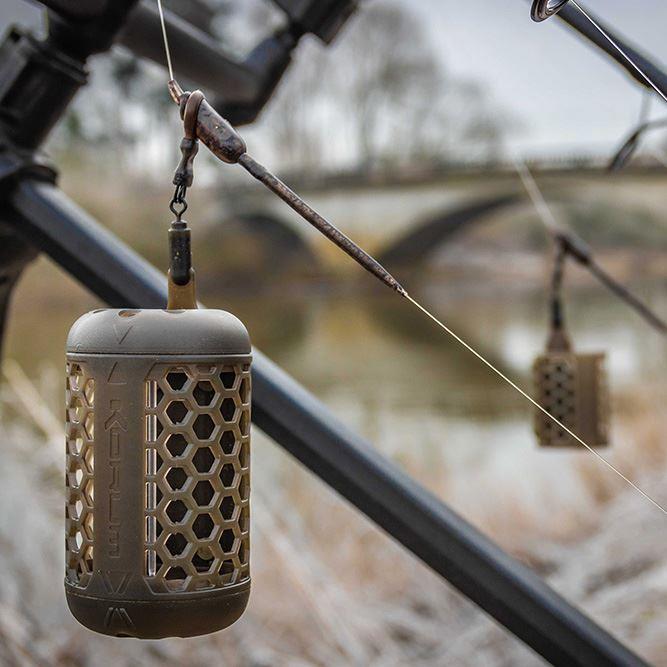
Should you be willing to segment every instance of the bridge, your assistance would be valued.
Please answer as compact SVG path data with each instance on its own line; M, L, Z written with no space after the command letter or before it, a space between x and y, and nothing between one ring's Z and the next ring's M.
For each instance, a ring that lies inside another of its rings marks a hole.
M498 164L490 166L465 166L377 173L350 172L314 177L307 174L285 175L286 182L306 199L312 206L390 267L426 262L439 247L457 234L475 225L499 220L503 216L525 215L533 209L513 165ZM644 164L627 168L620 172L610 174L599 160L532 162L530 168L545 196L556 208L561 205L594 206L627 212L629 216L660 220L667 214L667 169L657 164ZM334 268L344 262L341 254L281 202L256 183L244 180L224 189L220 200L223 221L237 220L272 244L294 253L303 251L327 267Z

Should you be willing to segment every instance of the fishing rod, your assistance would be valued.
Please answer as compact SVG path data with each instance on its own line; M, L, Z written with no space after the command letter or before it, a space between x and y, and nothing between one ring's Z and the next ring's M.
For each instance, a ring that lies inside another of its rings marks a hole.
M639 147L640 141L645 134L651 131L667 127L667 118L653 120L644 122L637 126L625 140L613 156L609 163L608 167L609 171L617 171L623 168L629 161Z
M614 278L598 263L590 246L576 234L558 223L554 214L525 161L515 157L514 162L515 168L530 199L541 221L557 247L561 248L564 254L574 260L581 266L588 270L598 281L636 312L651 326L663 336L667 336L667 323L624 286Z
M564 250L581 265L588 269L599 281L641 315L646 321L663 335L667 334L667 324L623 286L612 278L595 260L590 249L583 240L558 225L535 181L525 163L521 164L515 161L515 165L525 187L541 218L556 241L563 245ZM534 0L531 9L531 18L538 23L557 14L569 4L577 10L609 43L656 93L667 103L667 96L644 70L613 37L574 0ZM645 132L667 125L667 119L648 121L643 118L648 115L648 100L644 101L640 114L643 121L627 139L612 158L609 169L616 170L625 165L638 146L640 138Z
M409 302L468 351L556 425L597 458L602 463L663 514L667 515L667 509L640 488L583 439L555 417L537 401L474 348L408 293L406 289L375 259L318 213L277 177L248 154L246 143L233 126L210 105L201 91L184 91L175 79L161 1L157 0L169 73L168 90L173 101L178 105L184 128L184 137L180 145L182 157L174 176L173 182L176 187L170 207L179 216L187 207L186 196L187 188L193 183L193 162L198 150L198 140L214 155L225 164L238 164L281 199L305 220L336 245L368 272Z
M628 53L628 49L624 48L575 0L533 0L531 11L531 18L536 22L541 22L557 14L568 5L576 9L579 13L615 50L639 76L649 86L661 97L663 101L667 102L667 95L638 62Z
M647 89L642 99L639 111L639 117L637 122L634 127L633 131L620 146L613 156L608 165L607 169L611 172L617 171L624 168L636 151L639 145L639 140L643 133L650 129L652 122L650 118L652 100L649 94L650 90Z

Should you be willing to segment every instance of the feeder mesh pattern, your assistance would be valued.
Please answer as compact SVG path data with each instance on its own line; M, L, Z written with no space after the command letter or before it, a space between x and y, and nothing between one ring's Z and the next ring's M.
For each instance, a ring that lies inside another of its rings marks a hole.
M554 417L571 430L576 429L577 417L575 367L574 360L560 355L549 355L540 358L536 364L535 371L540 403ZM536 428L541 440L551 442L571 437L553 421L540 412L536 417Z
M604 356L600 354L581 355L551 352L537 358L533 368L537 400L550 414L592 446L602 446L608 444L609 403L607 379L604 367ZM535 432L541 445L549 447L581 447L579 443L554 422L540 411L535 411Z
M95 381L87 372L84 363L68 363L66 367L66 488L66 577L68 581L82 587L86 586L92 574L94 553L93 526L94 488L93 472L94 466L94 403Z
M190 591L210 589L238 583L249 578L249 442L251 381L249 364L226 365L186 364L177 366L161 364L154 366L146 382L145 574L153 592Z

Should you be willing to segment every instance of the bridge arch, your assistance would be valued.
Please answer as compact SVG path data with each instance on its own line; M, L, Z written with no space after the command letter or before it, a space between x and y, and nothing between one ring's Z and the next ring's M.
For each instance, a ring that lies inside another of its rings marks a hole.
M496 195L467 203L453 208L435 216L430 216L418 223L406 233L400 236L379 254L379 262L390 267L420 263L429 257L435 250L452 237L473 225L488 219L495 213L506 209L520 202L522 198L518 193Z
M378 255L378 260L389 268L416 266L424 263L449 241L477 225L497 220L497 215L511 211L534 210L534 206L526 194L516 191L503 194L499 193L454 206L438 214L432 214L414 223L407 233L401 235L386 246ZM572 194L558 190L545 194L548 201L554 208L566 205L574 207L601 203L599 199L593 200L581 193ZM624 202L614 208L615 211L627 211L632 214L633 219L640 215L649 215L640 208L633 208L633 202ZM632 229L616 230L616 233L633 234ZM591 228L591 233L601 233L598 225ZM645 238L646 229L642 235L637 234L637 238Z

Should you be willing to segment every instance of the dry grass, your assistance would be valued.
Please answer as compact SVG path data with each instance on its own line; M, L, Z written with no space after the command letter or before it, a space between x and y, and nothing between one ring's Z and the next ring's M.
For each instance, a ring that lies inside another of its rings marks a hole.
M63 568L61 472L64 458L61 434L47 404L38 398L54 379L44 378L33 387L36 408L30 421L6 418L2 424L5 482L0 488L0 558L4 567L0 590L0 662L9 665L312 665L539 665L538 659L322 485L255 432L253 512L253 593L247 615L228 631L197 639L142 642L101 637L81 628L67 613L61 584ZM534 491L540 502L552 503L549 528L522 496L488 478L486 487L477 487L476 523L514 553L549 575L553 584L654 663L664 665L667 648L663 632L667 618L667 559L664 548L664 519L587 458L572 463L573 495ZM612 458L648 486L664 502L667 497L663 482L667 456L660 420L648 417L656 396L635 393L627 399L617 427L620 443ZM26 391L26 379L15 366L9 366L2 399L5 406L16 403L16 391ZM457 492L445 475L428 480L446 498ZM422 464L413 461L413 469L418 472Z

